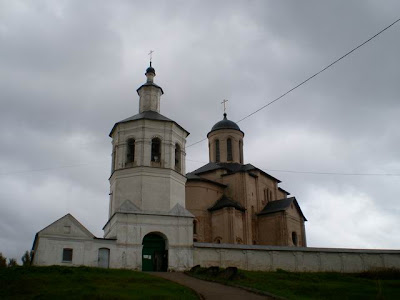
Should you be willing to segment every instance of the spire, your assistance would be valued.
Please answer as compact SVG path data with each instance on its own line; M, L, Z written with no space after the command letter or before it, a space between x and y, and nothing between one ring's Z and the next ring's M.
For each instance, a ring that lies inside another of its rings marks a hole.
M140 98L139 101L139 113L146 111L151 111L160 112L160 96L164 93L161 87L157 85L153 82L156 75L155 70L152 66L152 62L150 59L150 65L146 70L145 74L147 78L147 82L145 83L137 89L137 93L138 93Z

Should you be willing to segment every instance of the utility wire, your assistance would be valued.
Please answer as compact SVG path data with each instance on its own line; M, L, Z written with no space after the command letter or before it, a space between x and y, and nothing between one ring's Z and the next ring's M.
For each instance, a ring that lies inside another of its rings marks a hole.
M316 73L306 79L297 85L281 95L263 106L253 112L249 114L237 121L235 122L238 123L246 119L267 107L272 104L276 102L284 97L304 84L313 78L317 76L331 67L346 57L366 44L385 31L400 21L400 18L395 21L365 41L354 48L325 67ZM204 139L198 141L187 146L185 147L188 148L197 144L207 139L208 138L204 138Z
M302 171L291 170L269 169L264 169L258 168L261 170L268 172L280 172L300 174L328 175L332 175L355 176L393 176L395 177L400 176L400 174L394 173L355 173L333 172L324 172ZM0 176L3 176L19 174L39 172L46 171L61 169L81 167L82 166L89 166L97 164L103 164L103 162L93 163L72 164L70 165L50 167L47 168L35 169L20 171L1 173ZM209 162L187 159L185 160L199 163L206 164Z
M400 174L392 173L354 173L334 172L324 172L304 171L287 170L273 169L265 169L257 168L259 169L266 172L283 172L287 173L304 174L325 175L332 175L353 176L392 176L397 177L395 176L400 176ZM195 162L202 163L206 163L208 162L194 160L187 159L185 160Z
M278 97L251 113L236 122L236 124L246 119L281 99L310 80L317 76L337 63L372 40L379 35L400 21L400 18L395 21L368 39L351 50L328 65L316 73L306 79L297 85ZM369 173L346 173L324 172L293 171L289 170L270 170L268 171L282 172L295 173L308 174L331 175L337 175L360 176L400 176L400 174L391 174ZM38 169L22 171L4 173L0 174L0 176L25 173L36 172L58 169L65 168L70 168L83 166L91 164L87 163L86 164L82 164L62 166L58 167ZM208 138L204 138L185 147L188 148L204 141Z
M325 175L332 175L351 176L400 176L400 174L390 173L352 173L332 172L322 172L302 171L284 170L270 169L260 169L264 171L279 172L293 173L300 174L306 174Z

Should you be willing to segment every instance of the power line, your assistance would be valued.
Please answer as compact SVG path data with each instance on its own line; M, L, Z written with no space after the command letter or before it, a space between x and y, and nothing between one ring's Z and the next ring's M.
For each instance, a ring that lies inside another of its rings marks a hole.
M332 175L351 176L400 176L400 174L392 173L353 173L333 172L323 172L303 171L283 170L273 169L260 169L264 171L278 172L282 172L300 174L305 174L324 175Z
M281 99L307 82L313 78L317 76L331 67L346 57L366 44L385 31L400 21L400 18L395 21L368 39L337 59L316 73L306 79L297 85L281 95L253 112L249 114L237 121L235 122L238 123L246 119L274 103ZM197 144L207 139L208 138L204 138L204 139L198 141L187 146L185 147L188 148Z
M271 169L264 169L258 168L261 170L268 172L280 172L300 174L328 175L356 176L393 176L395 177L400 176L400 174L392 173L355 173L333 172L326 172L304 171L289 170ZM46 171L61 169L69 168L73 168L85 166L89 166L99 164L103 164L103 162L91 162L93 163L71 164L72 165L58 166L45 168L20 171L1 173L0 176L12 175L19 174L39 172ZM187 159L185 160L188 161L195 162L205 164L209 162Z
M273 100L251 113L236 122L236 124L246 119L281 99L313 78L317 76L337 63L355 51L363 46L382 33L400 21L400 18L395 21L365 41L354 48L331 63L316 73L306 79L297 85ZM346 173L324 172L293 171L287 170L271 170L269 171L283 172L296 173L309 174L332 175L367 176L400 176L400 174L383 174L375 173L377 174L355 173ZM5 173L0 174L0 176L25 173L36 172L66 168L70 168L88 165L91 165L88 163L83 164L70 165L51 168L37 169ZM204 138L185 147L188 148L204 141L208 138Z
M324 175L331 175L352 176L392 176L397 177L395 176L400 176L400 174L392 173L355 173L335 172L328 172L302 171L289 170L271 169L265 169L257 168L259 169L266 172L283 172L288 173L303 174ZM206 163L208 162L194 160L187 159L185 160L195 162L202 163Z

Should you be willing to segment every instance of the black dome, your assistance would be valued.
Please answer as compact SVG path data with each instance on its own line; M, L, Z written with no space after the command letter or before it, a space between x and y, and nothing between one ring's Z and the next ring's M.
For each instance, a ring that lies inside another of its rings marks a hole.
M241 131L239 127L236 123L232 121L227 119L226 114L225 112L224 115L224 119L216 123L212 128L210 132L217 130L224 129L231 129Z
M149 66L146 70L146 75L147 73L151 73L155 74L155 69L154 68L150 66L150 68Z

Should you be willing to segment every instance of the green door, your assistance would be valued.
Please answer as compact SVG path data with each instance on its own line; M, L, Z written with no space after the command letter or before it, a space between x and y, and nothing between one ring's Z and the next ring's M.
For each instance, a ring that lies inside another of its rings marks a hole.
M167 252L165 249L165 243L164 239L160 236L154 233L150 233L143 238L142 263L142 271L166 271L168 266L167 261Z

